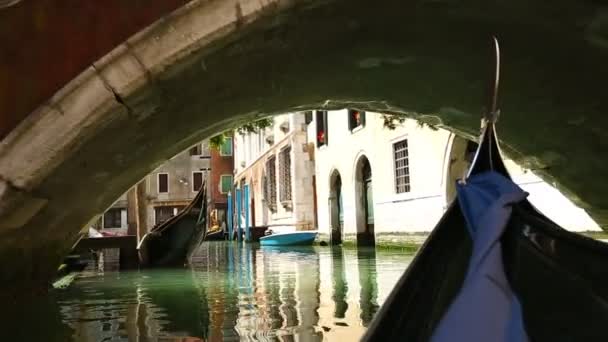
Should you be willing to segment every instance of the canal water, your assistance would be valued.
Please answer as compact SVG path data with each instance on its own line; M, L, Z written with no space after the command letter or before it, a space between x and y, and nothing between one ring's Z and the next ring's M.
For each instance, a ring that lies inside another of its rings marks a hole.
M412 255L394 251L332 247L268 248L255 245L223 242L209 242L203 244L194 257L191 268L126 272L83 271L67 289L54 291L51 306L57 313L52 332L45 332L45 340L102 341L352 341L358 340L412 259ZM31 331L32 337L40 338L41 331ZM44 312L40 319L45 320Z

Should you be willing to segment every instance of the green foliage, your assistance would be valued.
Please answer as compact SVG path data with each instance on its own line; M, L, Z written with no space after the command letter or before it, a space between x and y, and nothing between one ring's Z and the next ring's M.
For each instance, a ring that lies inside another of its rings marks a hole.
M246 123L236 129L236 131L242 134L249 133L256 133L264 129L273 125L273 121L272 117L267 117L255 121Z
M209 146L211 149L220 150L226 139L226 137L225 133L221 133L209 139Z
M384 127L390 129L388 130L392 130L396 129L397 125L401 124L405 121L406 117L402 115L396 114L382 114L383 123Z
M249 133L256 133L264 129L273 125L273 118L271 117L264 118L242 124L235 129L237 132L242 134ZM226 135L230 130L219 134L209 139L209 147L216 150L220 150L226 139Z
M383 124L386 129L392 130L396 129L398 125L402 124L408 117L403 114L381 114L383 120ZM426 126L432 130L438 130L437 124L439 123L434 116L421 115L411 119L416 120L419 127L424 127Z

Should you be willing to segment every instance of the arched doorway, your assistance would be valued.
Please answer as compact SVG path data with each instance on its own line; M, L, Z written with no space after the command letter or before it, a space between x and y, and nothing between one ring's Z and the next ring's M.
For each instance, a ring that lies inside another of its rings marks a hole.
M372 174L371 166L368 159L364 155L357 161L355 172L355 189L356 211L357 237L357 246L375 246L374 221L374 202L373 197Z
M341 244L342 242L344 215L342 196L342 183L340 173L335 170L330 177L330 194L329 198L330 218L330 243L334 245Z

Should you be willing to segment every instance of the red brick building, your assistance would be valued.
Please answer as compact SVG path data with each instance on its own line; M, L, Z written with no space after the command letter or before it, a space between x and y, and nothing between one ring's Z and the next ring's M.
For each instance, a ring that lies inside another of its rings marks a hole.
M226 218L227 202L227 194L231 191L233 182L234 158L233 154L234 150L233 141L232 137L227 137L224 143L219 150L215 149L210 149L211 159L210 161L211 167L209 183L209 198L210 220L209 228L212 229L217 226L221 227Z

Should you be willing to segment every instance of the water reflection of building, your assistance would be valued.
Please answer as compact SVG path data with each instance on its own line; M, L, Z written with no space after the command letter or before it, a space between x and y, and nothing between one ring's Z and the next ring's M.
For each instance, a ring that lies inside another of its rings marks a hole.
M377 272L376 269L376 250L373 248L358 248L357 253L358 266L360 289L360 296L359 303L361 311L360 315L363 326L367 327L373 318L379 307L378 302Z
M69 296L74 296L63 304L62 317L74 330L76 340L94 341L125 336L131 341L171 340L180 336L204 338L208 341L285 341L358 340L408 263L409 259L400 254L384 254L373 250L311 247L284 250L262 248L246 244L218 242L204 244L193 259L193 270L165 270L121 273L119 277L109 276L79 280L73 286ZM380 273L382 281L377 281Z
M332 298L335 303L334 317L337 318L343 319L348 308L348 304L346 297L348 291L348 287L345 275L344 256L342 248L334 247L331 250L332 271L333 285Z

